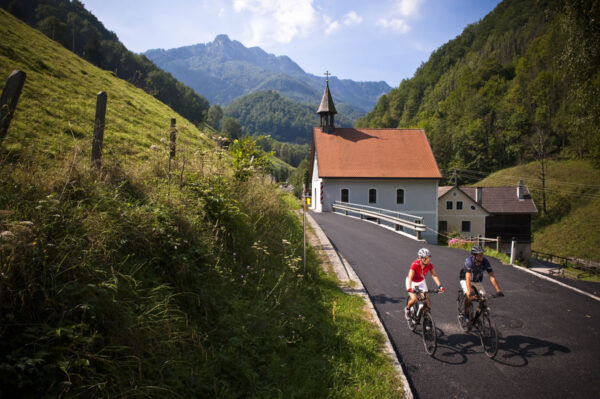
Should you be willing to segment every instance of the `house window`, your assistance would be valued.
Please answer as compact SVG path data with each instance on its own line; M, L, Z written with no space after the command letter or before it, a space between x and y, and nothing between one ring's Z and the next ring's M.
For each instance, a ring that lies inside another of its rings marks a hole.
M349 190L347 189L342 189L341 192L341 202L349 202Z
M404 190L402 189L397 189L397 199L396 197L397 204L404 204Z
M369 203L376 203L377 196L376 193L376 189L369 189Z
M463 208L463 202L461 201L457 201L456 204L456 209L458 210L462 210Z
M446 201L446 209L448 210L452 210L453 208L453 202L451 201Z
M447 232L448 228L447 225L447 221L439 221L438 224L438 231L441 232Z
M471 205L471 209L474 210L476 210L476 206L475 205Z
M462 232L470 232L471 230L471 222L469 221L462 221Z

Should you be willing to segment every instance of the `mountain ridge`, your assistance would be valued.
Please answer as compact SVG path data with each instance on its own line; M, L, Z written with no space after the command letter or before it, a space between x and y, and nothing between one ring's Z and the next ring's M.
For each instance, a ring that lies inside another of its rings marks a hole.
M203 43L171 49L150 49L143 54L160 67L208 98L210 102L222 105L228 105L238 98L258 90L277 90L283 95L295 101L308 103L319 102L324 85L323 78L307 73L287 55L278 56L268 53L258 46L246 47L237 40L231 40L225 33L216 36L213 42ZM353 108L366 112L371 110L380 96L393 89L384 81L374 82L357 82L350 79L340 79L333 76L329 78L335 102L346 103ZM293 87L303 88L297 92Z

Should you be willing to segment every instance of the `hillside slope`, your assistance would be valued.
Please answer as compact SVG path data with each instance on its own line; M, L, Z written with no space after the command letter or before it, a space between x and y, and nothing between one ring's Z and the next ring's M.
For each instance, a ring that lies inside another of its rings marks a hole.
M540 164L536 162L499 171L476 183L477 186L514 186L518 180L522 180L529 187L539 212L532 220L533 240L532 249L541 252L564 256L600 261L600 187L600 171L587 161L563 161L548 161L546 173L546 215L543 214L543 192L540 177Z
M24 1L0 0L0 6L17 17L74 53L102 69L114 72L117 76L135 85L175 109L179 113L196 124L204 121L209 105L207 100L160 69L145 57L131 52L122 44L114 33L107 30L95 16L87 10L82 2L67 0L30 0Z
M310 142L312 138L312 128L319 124L319 117L316 112L318 106L292 101L275 91L257 91L237 99L224 110L225 116L230 116L238 120L245 134L267 134L280 141L301 143L305 144ZM340 127L352 127L352 120L346 112L347 108L341 107L336 104L339 113L336 117L336 125Z
M212 141L192 124L167 106L134 86L113 76L111 72L101 70L45 37L42 33L32 29L0 10L2 21L0 25L0 74L5 80L15 68L26 72L27 78L9 133L2 145L14 158L26 151L31 156L39 157L40 162L53 162L55 158L64 156L77 145L89 153L93 128L97 93L106 91L108 99L104 140L104 157L113 157L112 161L126 162L130 159L146 159L152 156L151 145L161 145L161 139L169 138L167 132L170 126L170 118L176 118L180 133L178 139L181 149L188 147L195 150L212 145Z
M302 270L302 228L286 197L251 165L260 158L243 154L245 141L230 153L216 149L206 135L162 103L129 84L79 58L0 9L0 75L8 76L15 67L25 71L28 77L11 127L0 148L0 394L1 398L78 397L94 398L121 397L397 397L401 385L389 360L380 351L382 336L362 315L363 300L342 294L334 280L320 272L314 253L309 248L305 274ZM104 89L109 95L102 167L90 167L90 149L96 94ZM172 117L178 118L176 158L169 160L168 129ZM333 308L338 319L330 317Z
M542 149L546 156L559 154L573 158L600 161L600 86L600 2L593 0L570 1L560 0L504 0L482 20L466 27L462 33L433 52L428 61L417 70L413 78L402 81L399 87L382 97L374 109L356 124L365 127L425 127L438 163L442 169L462 168L489 172L536 159L538 152Z

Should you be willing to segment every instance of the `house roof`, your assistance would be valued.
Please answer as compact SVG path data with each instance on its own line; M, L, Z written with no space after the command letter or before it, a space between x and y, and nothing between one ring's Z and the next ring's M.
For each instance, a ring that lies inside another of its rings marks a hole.
M320 177L365 178L429 178L440 179L441 175L426 135L424 129L378 129L336 128L333 133L323 133L319 127L315 127L313 133L313 149L316 153Z
M519 200L517 193L517 185L511 187L507 186L501 187L459 187L459 189L467 195L474 201L476 197L476 189L481 189L481 199L480 206L491 214L506 213L537 213L538 211L527 187L523 186L524 192L523 199ZM455 186L440 186L438 189L438 198L441 198Z

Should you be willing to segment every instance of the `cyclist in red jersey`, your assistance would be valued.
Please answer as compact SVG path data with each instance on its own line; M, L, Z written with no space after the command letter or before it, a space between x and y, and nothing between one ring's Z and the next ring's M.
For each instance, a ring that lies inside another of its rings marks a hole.
M428 290L425 278L427 272L431 271L431 276L438 285L440 292L444 292L444 289L439 278L438 277L433 266L430 262L431 252L426 248L421 248L418 252L418 258L411 265L406 281L406 287L410 297L405 310L405 317L409 320L411 306L418 300L417 296L414 292L414 288L418 287L424 291ZM430 306L429 299L427 305Z

